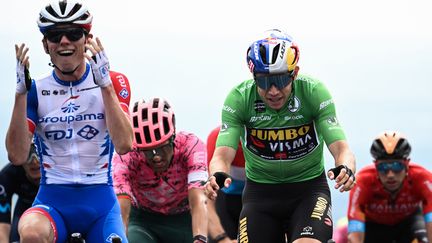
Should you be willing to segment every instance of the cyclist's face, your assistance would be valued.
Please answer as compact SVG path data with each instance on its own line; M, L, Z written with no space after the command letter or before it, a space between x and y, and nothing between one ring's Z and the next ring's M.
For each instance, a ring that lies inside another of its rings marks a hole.
M385 189L392 192L397 191L402 185L405 178L407 174L407 171L403 160L382 160L376 162L376 168L378 172L378 176Z
M258 93L259 95L266 104L266 105L275 110L280 110L287 102L292 90L292 83L281 89L276 88L273 84L269 89L265 90L258 87L257 88Z
M28 163L24 164L23 167L26 173L26 175L29 179L34 181L37 182L40 180L41 175L40 170L40 166L38 158L37 158L36 155L32 156L31 156Z
M287 102L292 91L292 81L290 81L285 87L281 88L276 87L276 85L271 85L270 88L265 89L261 88L257 85L257 91L259 95L266 104L266 105L275 110L280 110ZM299 68L297 66L295 71L293 75L292 80L294 80L297 74ZM258 77L263 74L256 74L257 78Z
M78 65L83 64L85 60L84 57L86 38L86 36L82 30L82 32L78 31L77 27L71 26L59 26L54 29L47 31L43 40L45 46L47 51L51 58L51 62L54 64L64 72L73 71Z
M157 147L151 149L141 150L140 151L141 155L145 158L150 167L157 173L163 172L167 170L171 162L173 156L174 150L173 142L170 140Z

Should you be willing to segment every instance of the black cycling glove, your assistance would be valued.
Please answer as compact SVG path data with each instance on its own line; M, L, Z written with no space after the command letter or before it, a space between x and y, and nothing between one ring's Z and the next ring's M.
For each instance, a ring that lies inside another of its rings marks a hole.
M220 189L222 189L224 186L225 181L227 178L231 178L231 176L224 172L217 172L212 175L216 178L216 183L217 183Z
M338 165L340 166L331 169L328 171L332 171L334 175L334 179L335 178L339 175L341 170L344 169L345 169L349 177L353 176L353 181L356 181L355 176L352 170L345 165Z

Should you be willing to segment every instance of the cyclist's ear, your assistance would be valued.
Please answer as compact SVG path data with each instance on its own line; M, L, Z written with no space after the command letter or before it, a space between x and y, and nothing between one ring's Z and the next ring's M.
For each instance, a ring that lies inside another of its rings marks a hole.
M300 67L298 66L296 66L294 70L294 78L297 77Z
M93 34L90 33L85 36L86 40L86 45L87 43L87 41L90 37L91 40L93 38Z

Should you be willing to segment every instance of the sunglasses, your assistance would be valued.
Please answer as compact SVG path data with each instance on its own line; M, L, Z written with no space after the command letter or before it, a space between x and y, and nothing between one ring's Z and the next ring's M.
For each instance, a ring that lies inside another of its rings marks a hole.
M385 173L386 174L391 170L396 173L398 173L406 169L406 167L404 163L400 161L394 161L392 162L382 162L377 164L376 166L377 170L381 173Z
M152 149L148 150L139 150L139 152L143 153L147 159L153 159L153 157L157 155L160 156L165 155L172 151L173 149L173 142L169 142L168 144Z
M45 33L45 37L51 42L55 43L59 43L61 40L63 36L66 36L68 40L73 42L76 41L80 40L84 35L87 35L87 33L84 29L80 28L61 28L57 29L53 29L49 30Z
M255 76L254 78L255 82L259 88L266 90L270 89L273 85L278 89L280 90L284 88L290 84L293 80L292 72L287 74L276 75L262 76Z

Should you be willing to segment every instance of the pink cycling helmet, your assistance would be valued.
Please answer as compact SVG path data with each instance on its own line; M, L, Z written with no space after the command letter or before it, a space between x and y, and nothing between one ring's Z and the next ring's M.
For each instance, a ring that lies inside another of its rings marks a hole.
M136 102L133 107L131 115L131 120L134 133L134 145L138 148L142 148L144 149L157 147L162 144L175 135L175 118L174 113L168 101L162 98L154 98L146 102L143 100Z

